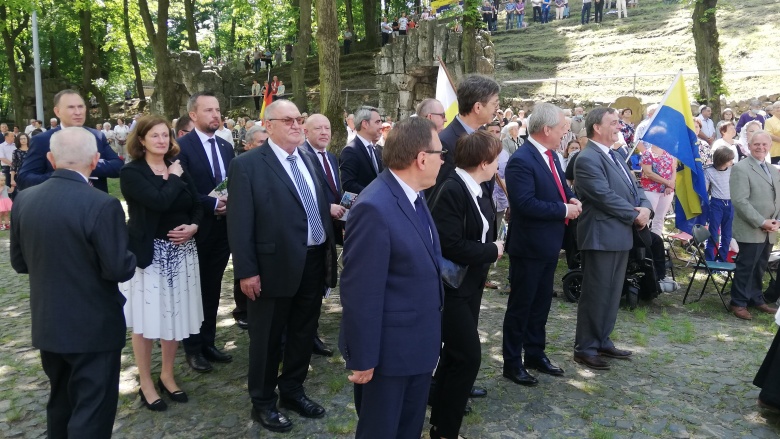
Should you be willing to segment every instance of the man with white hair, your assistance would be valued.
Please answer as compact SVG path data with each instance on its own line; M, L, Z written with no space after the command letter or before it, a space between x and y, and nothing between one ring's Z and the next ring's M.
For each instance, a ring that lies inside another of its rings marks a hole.
M49 378L51 389L47 409L47 437L110 438L117 409L121 353L126 341L126 326L122 306L125 300L117 285L132 278L136 267L136 258L128 249L128 234L123 211L119 200L89 186L89 175L98 165L99 157L94 134L81 127L70 127L56 132L51 138L50 149L46 155L54 170L47 180L18 194L13 206L10 257L13 268L19 273L29 273L32 343L39 350L43 369Z
M31 132L35 129L35 124L36 120L34 119L30 119L29 121L29 125L26 127L24 133L28 135L29 136Z
M429 119L435 124L437 133L441 133L447 123L446 112L441 102L432 98L428 98L419 103L416 109L417 116Z

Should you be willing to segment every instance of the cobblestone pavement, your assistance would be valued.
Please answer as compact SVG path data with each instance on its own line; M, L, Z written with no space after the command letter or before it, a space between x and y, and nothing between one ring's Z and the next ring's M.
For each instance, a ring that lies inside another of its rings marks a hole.
M770 315L760 315L750 323L727 315L714 292L708 293L701 303L682 306L682 293L667 294L633 311L621 309L614 337L618 346L635 350L633 361L614 360L612 371L595 372L575 364L571 357L577 306L555 298L548 325L548 356L567 371L563 378L539 375L540 384L535 389L518 386L501 377L501 326L507 298L500 290L485 290L479 331L483 341L483 361L477 384L488 388L489 397L473 401L474 412L466 418L461 434L470 438L672 438L775 438L780 432L780 418L769 417L755 408L758 390L750 383L777 329ZM234 326L232 318L232 272L227 272L222 297L217 342L235 357L231 364L216 364L212 374L197 374L188 369L180 349L176 369L179 384L191 396L188 404L170 403L168 412L153 413L140 406L138 383L129 340L123 353L119 406L114 431L116 438L344 438L353 436L356 423L352 394L342 358L313 357L306 386L309 396L323 404L328 412L324 419L310 420L291 413L295 427L287 434L271 434L251 421L246 388L248 334ZM45 436L45 406L48 396L48 382L41 368L38 351L30 345L28 277L14 274L8 259L8 232L0 232L0 431L0 437L36 438ZM336 345L340 315L337 291L325 302L319 330L330 347ZM490 274L493 280L503 281L507 275L504 261ZM154 378L159 372L159 351L157 347L153 361ZM678 271L678 280L686 284L689 273Z

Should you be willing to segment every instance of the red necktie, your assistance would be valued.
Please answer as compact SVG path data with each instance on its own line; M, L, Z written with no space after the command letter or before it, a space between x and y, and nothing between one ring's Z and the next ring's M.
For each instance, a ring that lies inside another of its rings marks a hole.
M329 165L328 164L328 159L325 152L318 152L318 154L322 156L323 163L322 164L324 168L326 175L328 184L331 190L338 200L339 197L339 192L336 187L334 179Z
M560 195L565 205L567 202L565 192L562 185L561 180L557 172L555 163L553 159L553 153L551 150L547 150L546 153L548 160L552 173L552 175L555 181ZM566 219L564 223L568 224L568 219Z

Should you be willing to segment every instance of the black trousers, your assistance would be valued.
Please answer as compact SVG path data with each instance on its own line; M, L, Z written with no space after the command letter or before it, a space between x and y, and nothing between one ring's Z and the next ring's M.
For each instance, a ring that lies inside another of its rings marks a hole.
M383 46L389 43L390 33L382 32L381 36L382 40L381 45Z
M538 358L545 355L546 337L546 325L552 300L554 276L557 260L546 261L536 259L511 257L510 272L510 280L511 290L508 301L503 326L503 355L505 368L521 367L523 351L526 358Z
M50 381L51 390L47 408L47 435L48 439L87 438L110 438L117 409L119 378L121 362L121 350L92 353L66 354L56 353L40 350L42 367Z
M232 312L234 319L238 320L242 320L246 321L247 317L247 303L249 300L246 295L242 291L240 285L240 279L234 279L234 290L233 294L234 298L235 306L234 310Z
M431 380L431 372L409 376L387 376L375 372L371 381L362 385L354 384L355 407L359 418L355 439L399 439L420 438L426 411L426 402Z
M600 1L602 2L596 2L595 5L595 9L594 20L597 24L598 23L602 22L603 18L603 14L604 0Z
M325 281L325 265L326 251L324 245L308 250L300 285L294 297L274 298L265 298L261 290L260 296L253 301L248 301L248 315L250 344L249 351L248 388L252 403L255 407L262 408L275 407L278 397L275 390L278 384L279 393L282 398L295 398L305 393L303 385L307 375L313 347L312 341L317 329ZM283 334L285 338L282 373L278 375L279 363L282 357L281 343Z
M542 15L541 10L541 6L533 6L533 21L536 22L541 22Z
M481 345L478 332L478 321L483 289L489 265L483 269L475 267L479 273L474 277L470 271L464 281L460 291L465 287L472 290L472 294L462 297L454 296L449 288L445 288L445 294L442 321L442 336L443 346L434 378L436 382L432 399L431 423L443 437L454 438L458 436L469 395L478 373L481 362Z
M227 233L226 221L222 217L212 222L208 235L200 241L196 241L198 253L204 321L201 326L199 334L194 334L183 340L185 352L190 355L201 353L204 347L215 346L217 316L224 272L230 255Z
M759 395L759 399L763 402L772 405L776 407L780 407L780 372L780 341L780 331L778 331L775 336L763 362L758 371L754 379L753 384L762 389Z
M736 260L736 267L732 284L730 305L739 307L756 306L766 303L763 297L763 280L772 246L767 237L765 243L750 243L738 242L740 251L739 256Z
M259 111L261 107L260 105L261 97L259 96L254 96L253 98L256 111Z

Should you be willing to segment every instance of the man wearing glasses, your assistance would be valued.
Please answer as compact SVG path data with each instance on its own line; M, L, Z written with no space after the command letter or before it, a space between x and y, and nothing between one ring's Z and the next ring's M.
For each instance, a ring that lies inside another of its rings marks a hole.
M419 103L416 109L417 116L431 120L435 124L437 133L441 133L447 121L445 109L444 108L440 101L432 98L428 98Z
M298 148L304 141L303 118L295 105L287 100L279 100L266 107L265 126L269 137L262 147L250 150L234 159L229 171L228 237L233 255L234 273L242 291L248 298L249 350L248 388L252 403L251 417L265 428L277 432L287 432L294 426L287 416L278 410L277 404L308 418L322 418L326 409L307 397L303 385L307 375L324 290L336 284L336 262L335 239L330 214L330 206L323 186L317 176L317 164ZM286 339L283 353L281 345L283 335ZM283 357L283 365L279 376L279 364Z

